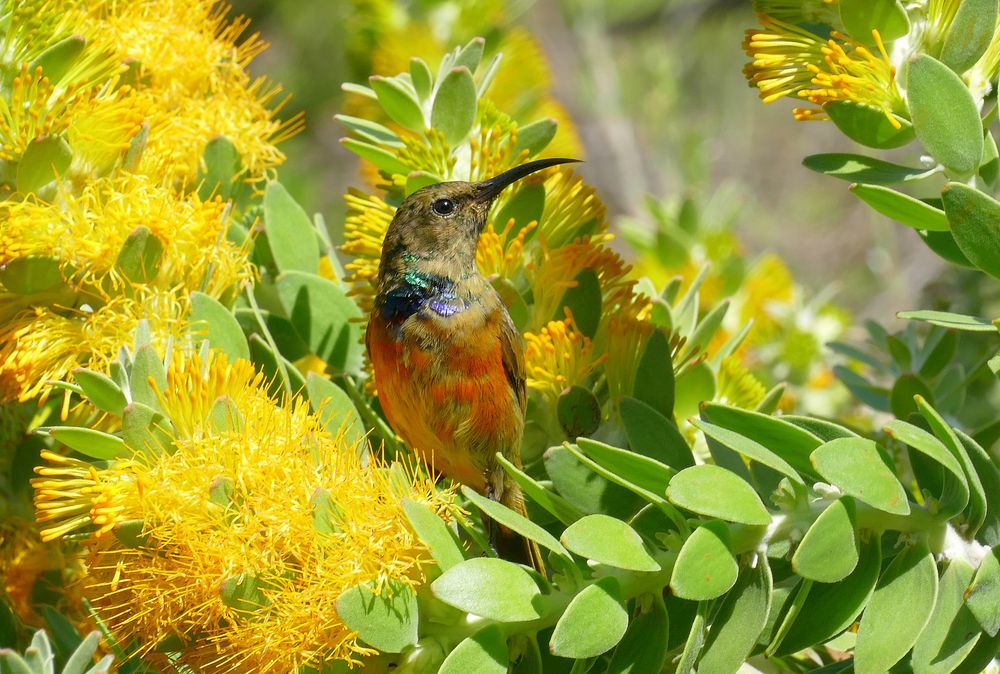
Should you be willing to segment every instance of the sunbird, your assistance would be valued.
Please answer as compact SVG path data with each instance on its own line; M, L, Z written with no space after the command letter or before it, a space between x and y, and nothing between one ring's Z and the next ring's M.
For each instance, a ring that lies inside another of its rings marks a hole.
M366 343L382 408L394 431L439 472L524 515L522 492L496 459L497 452L519 467L526 398L523 340L498 293L476 266L477 242L486 224L491 205L505 187L534 172L577 159L551 158L527 162L482 182L445 182L423 187L406 198L398 208L383 240L375 301L366 332ZM503 527L488 522L491 546L502 556L543 568L539 548Z

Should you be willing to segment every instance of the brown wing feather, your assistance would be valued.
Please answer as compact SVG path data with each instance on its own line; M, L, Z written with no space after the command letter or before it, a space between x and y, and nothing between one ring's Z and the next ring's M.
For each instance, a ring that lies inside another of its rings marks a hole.
M509 315L505 309L501 309L503 313L503 319L500 330L502 363L509 382L514 391L522 412L526 409L526 378L523 343L521 335L514 325Z

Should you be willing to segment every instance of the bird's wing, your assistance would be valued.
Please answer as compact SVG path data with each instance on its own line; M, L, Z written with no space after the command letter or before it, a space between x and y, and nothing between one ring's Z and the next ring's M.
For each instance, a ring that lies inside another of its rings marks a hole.
M503 319L500 326L501 356L505 373L519 403L522 413L524 412L526 405L526 381L524 354L521 333L517 330L507 312L503 309Z

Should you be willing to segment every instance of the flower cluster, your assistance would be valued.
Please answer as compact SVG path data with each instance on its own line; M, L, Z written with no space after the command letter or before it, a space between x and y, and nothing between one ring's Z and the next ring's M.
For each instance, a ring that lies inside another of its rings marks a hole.
M162 646L168 644L179 660L204 672L285 672L328 659L344 659L371 652L338 617L337 598L347 589L366 583L378 594L383 586L416 585L423 580L423 567L430 559L425 546L408 527L402 508L404 497L446 516L451 509L449 492L437 492L419 464L409 468L366 460L366 446L348 438L346 426L329 432L303 400L276 400L268 394L264 377L248 362L213 353L207 361L196 355L177 353L166 370L166 387L155 391L162 417L159 426L170 434L168 451L135 452L101 465L45 451L33 485L43 540L87 531L90 551L82 591L120 641L138 640L141 656L166 661Z

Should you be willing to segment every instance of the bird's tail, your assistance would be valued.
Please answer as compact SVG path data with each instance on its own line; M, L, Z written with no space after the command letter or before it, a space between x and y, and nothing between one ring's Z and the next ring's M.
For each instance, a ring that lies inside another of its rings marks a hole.
M531 566L542 575L546 575L544 559L537 543L498 523L492 522L492 543L498 555L504 559ZM499 502L523 516L527 517L523 495L519 486L508 479Z

